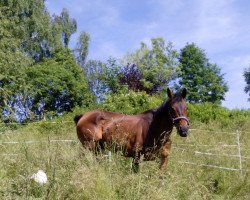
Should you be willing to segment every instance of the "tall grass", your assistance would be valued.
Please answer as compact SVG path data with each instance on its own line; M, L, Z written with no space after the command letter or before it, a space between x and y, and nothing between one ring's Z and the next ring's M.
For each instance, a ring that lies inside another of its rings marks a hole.
M2 143L0 147L1 151L0 170L0 198L5 199L31 199L35 198L46 199L249 199L250 178L249 171L243 171L242 175L237 171L232 171L202 166L200 165L213 165L231 168L239 168L239 159L235 157L198 155L193 152L198 151L208 152L216 154L237 154L237 146L228 147L224 144L236 144L236 135L224 132L217 127L213 128L211 124L208 130L204 124L201 130L192 130L187 139L182 139L174 132L172 136L173 142L168 168L163 175L163 179L159 178L158 161L141 162L139 173L135 174L131 172L131 159L123 158L120 152L112 152L112 159L109 160L105 152L97 158L90 152L82 149L81 145L77 140L75 132L74 124L67 121L64 123L58 120L54 123L46 122L38 123L20 128L10 133L1 135L1 142L14 141L34 141L34 143L26 143L10 144ZM42 186L30 179L31 175L39 169L43 169L48 174L48 183ZM242 156L249 157L250 150L248 145L250 142L249 132L244 131L240 134L242 151ZM77 141L72 143L56 142L48 142L53 139L71 139ZM250 169L249 158L242 160L243 168ZM196 165L191 165L184 162L196 163ZM212 145L210 146L199 146L201 145Z

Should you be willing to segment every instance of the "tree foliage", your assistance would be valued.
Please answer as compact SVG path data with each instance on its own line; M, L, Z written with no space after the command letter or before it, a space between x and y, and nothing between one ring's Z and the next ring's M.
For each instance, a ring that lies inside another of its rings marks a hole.
M123 86L119 83L120 71L120 66L117 60L113 58L109 58L106 62L104 62L96 60L89 60L83 67L87 77L88 82L90 89L92 92L96 97L99 102L105 100L107 95L111 93L116 93L121 90L122 90Z
M25 68L32 63L32 59L26 55L26 53L20 48L21 44L21 35L23 31L19 16L14 14L15 12L18 13L22 6L19 1L1 1L0 4L0 58L0 113L6 112L10 114L13 113L13 109L8 109L14 102L14 97L17 92L24 84L25 73L24 72Z
M112 57L106 61L92 60L86 60L89 52L90 35L85 32L80 32L76 48L73 49L75 59L68 47L72 35L77 29L77 23L68 13L67 9L63 9L59 16L54 15L51 17L45 6L44 0L2 0L0 5L0 112L2 119L10 116L21 120L37 118L41 119L48 113L58 114L78 106L84 107L90 105L95 96L99 102L104 100L111 105L114 101L116 106L129 110L128 103L137 107L143 106L148 107L150 102L145 101L148 97L160 93L174 81L178 81L180 87L185 87L189 90L188 100L192 102L206 102L219 103L223 100L228 88L220 69L216 64L212 64L207 58L205 52L194 44L188 44L178 53L170 42L166 43L163 38L152 38L149 44L142 42L139 48L128 54L121 60ZM247 84L245 91L249 94L249 69L243 73ZM128 94L119 98L123 94Z
M6 20L5 23L8 24L10 32L13 34L14 39L18 41L19 48L26 52L29 55L37 61L45 57L49 57L51 53L53 46L54 37L52 37L51 30L50 16L45 7L43 0L5 0L0 3L3 16Z
M171 43L166 44L163 38L151 38L151 48L146 44L142 42L140 48L133 53L127 55L124 60L124 66L121 71L121 78L120 80L121 84L126 84L131 89L138 91L145 91L149 94L157 93L163 90L167 85L175 76L178 62L177 58L178 54Z
M244 76L246 84L245 89L244 89L246 93L248 93L249 96L248 101L250 101L250 67L247 69L245 69L244 74Z
M128 54L120 61L116 59L110 58L107 62L93 61L89 61L83 66L86 72L89 82L90 87L96 95L98 99L105 99L106 93L118 93L122 91L126 91L126 87L127 88L136 92L143 91L150 95L154 94L159 93L165 88L166 88L168 83L173 80L176 75L177 71L178 62L177 57L177 51L173 49L173 45L171 43L165 44L164 39L160 38L153 38L151 41L152 48L148 47L145 43L141 42L141 47L133 53Z
M87 57L89 52L89 48L90 36L89 34L85 32L81 32L79 37L78 39L77 46L75 50L76 57L78 64L82 66L83 68L86 63Z
M67 47L71 36L76 30L76 21L70 18L66 9L63 10L60 16L50 17L43 0L5 0L0 2L0 97L0 111L2 119L9 118L21 120L26 118L30 118L33 115L39 115L40 119L47 112L60 113L64 111L68 111L75 106L79 106L88 105L92 98L88 90L87 82L83 70L76 63Z
M76 32L77 28L77 24L75 19L70 18L68 11L64 8L61 13L60 16L54 16L54 22L55 26L59 27L59 31L60 31L63 43L66 46L68 46L70 39L71 35Z
M181 51L179 59L180 65L180 69L181 73L179 77L179 85L186 88L189 92L188 99L191 102L199 103L204 102L221 103L222 100L224 100L225 93L228 91L228 87L224 80L223 75L220 71L220 68L215 64L211 64L206 56L205 52L194 44L187 44Z
M136 92L132 90L124 89L123 91L119 91L119 92L107 95L107 100L102 105L102 107L106 110L112 111L115 112L120 112L128 114L137 114L145 111L151 109L155 108L162 104L162 102L166 99L159 95L147 95L145 91L141 92Z
M36 116L43 117L46 112L62 113L66 111L71 111L71 109L77 106L83 107L87 106L91 103L93 99L88 90L88 86L82 70L76 63L68 49L56 52L52 59L45 60L45 61L37 64L32 67L28 68L26 72L27 76L30 80L28 81L29 93L28 97L32 103L30 108L31 114L35 114Z

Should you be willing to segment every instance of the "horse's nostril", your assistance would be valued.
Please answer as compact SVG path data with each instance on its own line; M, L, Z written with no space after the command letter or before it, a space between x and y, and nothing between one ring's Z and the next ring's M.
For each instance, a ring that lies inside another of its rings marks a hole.
M188 127L184 126L186 127L183 127L181 128L183 132L187 132L186 133L188 132Z
M177 129L178 132L181 137L187 137L188 133L188 127L184 126L179 126Z

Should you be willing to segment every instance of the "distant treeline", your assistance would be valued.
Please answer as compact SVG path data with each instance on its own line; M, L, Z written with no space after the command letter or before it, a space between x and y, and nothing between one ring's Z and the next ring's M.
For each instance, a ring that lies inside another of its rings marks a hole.
M167 87L177 90L183 87L187 88L189 94L187 99L191 103L199 103L208 102L219 105L224 98L228 88L218 65L210 62L203 50L193 43L188 44L180 50L176 50L171 42L167 42L161 37L151 38L151 46L141 42L140 48L131 53L126 54L123 58L111 58L105 61L87 59L89 50L90 36L86 31L80 33L76 46L72 50L68 47L71 36L77 31L77 21L71 18L67 10L63 9L60 15L49 15L43 0L5 0L0 2L0 113L1 121L7 122L12 121L30 121L48 118L70 111L76 107L86 108L99 103L106 105L113 101L117 102L116 106L122 103L116 100L123 94L134 92L135 95L145 95L137 102L137 97L131 97L130 105L124 104L129 109L141 109L145 103L147 98L156 98L164 95Z

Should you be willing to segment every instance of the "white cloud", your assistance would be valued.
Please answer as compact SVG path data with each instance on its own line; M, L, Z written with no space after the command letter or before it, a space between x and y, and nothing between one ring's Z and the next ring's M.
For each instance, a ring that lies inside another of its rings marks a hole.
M214 42L218 42L222 43L223 41L235 38L237 33L237 27L235 26L235 22L234 18L236 17L236 13L232 4L232 1L228 0L219 0L221 1L213 0L206 0L202 1L199 1L201 5L197 8L201 11L197 17L197 24L198 22L197 30L194 30L194 38L197 42L209 45L209 44L214 45Z

